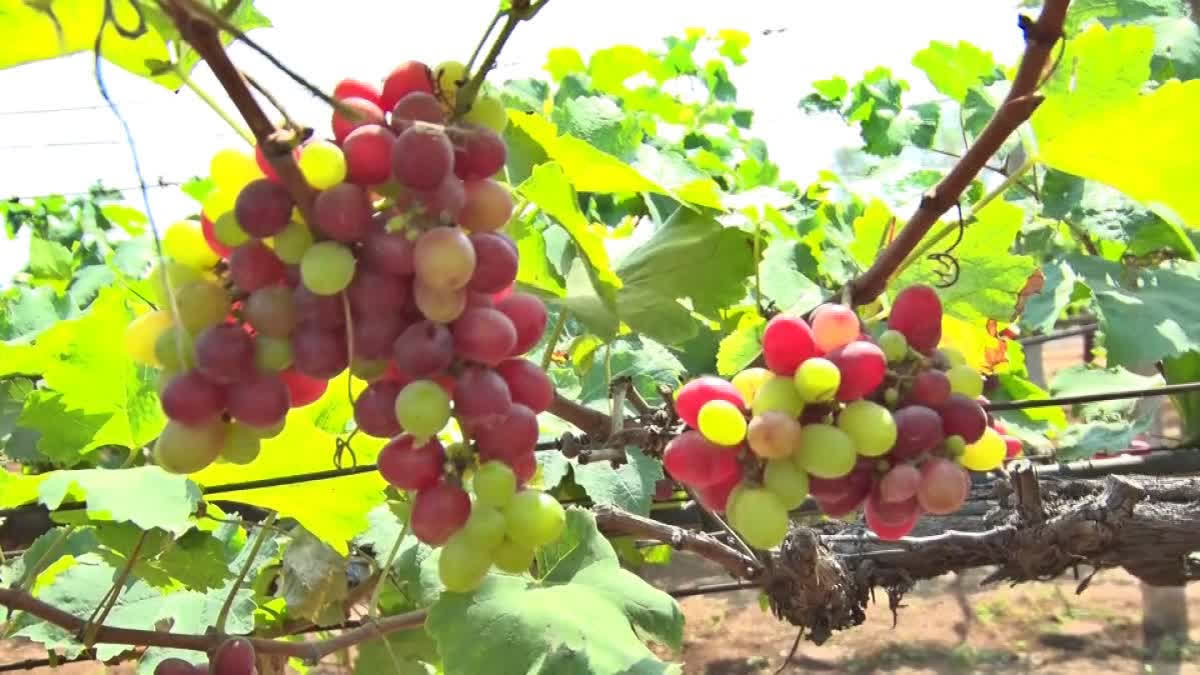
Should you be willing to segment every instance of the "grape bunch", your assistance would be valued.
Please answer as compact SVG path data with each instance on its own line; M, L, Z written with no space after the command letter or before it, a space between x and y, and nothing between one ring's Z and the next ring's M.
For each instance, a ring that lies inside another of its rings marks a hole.
M893 539L909 534L923 513L944 514L957 510L969 494L969 471L988 471L1020 452L1020 441L1003 435L1003 427L982 408L982 377L951 347L940 348L942 307L933 288L911 285L896 297L886 329L875 339L866 333L854 310L836 303L819 306L808 319L780 314L767 323L761 341L766 367L749 367L728 380L709 375L693 379L675 391L675 410L689 428L669 443L664 452L664 465L673 478L693 488L699 501L712 510L725 513L732 527L752 546L769 549L782 541L789 528L788 512L811 496L824 514L840 518L863 506L866 523L880 538Z
M458 86L465 76L462 64L446 63L433 70L413 60L393 69L380 87L358 80L344 79L333 92L344 108L332 113L332 139L311 140L294 151L299 171L316 193L308 223L264 156L223 149L210 162L214 189L205 199L201 221L174 224L164 235L168 260L160 270L162 310L139 317L129 329L130 348L144 361L164 368L163 408L170 421L156 445L156 461L170 472L193 473L216 459L252 462L261 439L278 433L288 410L319 398L329 380L346 370L369 383L353 401L358 431L388 440L378 458L379 473L393 486L414 493L410 528L423 543L442 547L442 581L454 591L476 586L493 562L503 570L527 570L535 548L557 537L566 519L561 506L550 496L523 487L536 472L537 417L554 399L552 382L539 366L523 357L545 333L548 312L539 297L513 290L518 268L518 248L503 231L515 206L508 188L492 178L504 168L508 151L501 135L508 114L498 97L482 94L462 120L450 119ZM453 417L470 442L446 447L439 437ZM473 504L462 479L473 474L476 496Z
M255 660L255 650L250 642L242 638L234 638L225 641L214 653L209 665L196 665L179 658L169 658L159 662L153 671L153 675L258 675Z

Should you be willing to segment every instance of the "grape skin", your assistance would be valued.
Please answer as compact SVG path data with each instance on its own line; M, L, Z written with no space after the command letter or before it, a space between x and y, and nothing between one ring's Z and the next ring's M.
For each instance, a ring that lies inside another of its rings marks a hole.
M697 417L698 429L707 439L719 445L728 446L734 446L739 444L745 439L747 428L747 422L740 408L734 404L724 400L713 400L702 405Z
M747 441L752 451L760 457L770 459L789 457L799 445L801 429L800 423L793 417L781 412L769 411L761 415L757 415L752 418L747 429Z
M852 309L843 305L826 304L819 307L812 312L811 319L813 338L817 348L826 353L845 346L856 340L860 334L861 330L858 318Z
M336 242L320 242L310 247L305 253L300 264L301 280L304 286L315 294L325 296L335 295L348 287L354 277L356 261L350 249Z
M378 87L373 84L353 78L345 78L338 83L334 88L332 94L335 99L340 100L351 98L361 98L369 101L378 106L380 105L380 92Z
M404 186L419 190L429 190L435 188L445 180L452 172L454 157L453 147L449 139L441 129L433 125L415 124L398 135L393 147L392 164L392 175Z
M519 263L517 246L506 235L494 233L473 233L469 238L475 254L476 264L467 286L472 290L487 293L495 293L501 291L516 279Z
M243 291L252 292L264 287L281 282L285 276L285 267L272 250L260 241L254 240L233 249L229 261L229 274L235 285Z
M917 351L927 355L931 354L941 340L942 306L934 288L923 285L908 286L900 292L893 301L888 321L888 327L904 335L910 347Z
M282 232L289 222L294 203L287 189L278 183L263 178L251 182L241 189L236 198L234 212L238 223L246 233L254 237L261 238L269 237Z
M345 243L355 242L364 239L368 233L372 212L368 194L361 186L352 183L344 182L332 186L318 194L313 205L313 215L316 228L332 239Z
M837 367L840 373L840 383L836 396L839 401L851 401L866 397L875 391L883 382L886 372L886 359L881 349L873 343L862 341L854 341L831 352L828 357Z
M446 112L440 101L431 93L423 91L413 91L398 100L391 111L391 128L397 134L402 133L412 126L412 121L420 121L432 124L441 124L445 122Z
M414 378L427 378L445 371L450 366L454 356L454 336L445 324L424 320L408 326L395 340L393 346L393 356L398 370Z
M838 478L851 472L855 465L857 454L852 438L838 427L825 424L810 424L802 428L799 447L796 456L797 464L810 474L823 478Z
M154 457L156 463L167 472L177 474L189 474L201 470L213 462L219 455L224 444L228 426L218 420L201 426L187 426L169 421L155 442Z
M464 525L469 516L471 504L468 494L459 487L445 482L441 482L433 486L419 491L413 503L410 522L414 535L423 542L431 546L439 546L443 544Z
M228 394L228 412L236 419L250 425L261 427L270 427L282 421L290 407L290 396L287 387L281 379L274 374L257 372L229 387Z
M683 385L678 391L675 398L675 409L680 418L690 427L696 428L699 410L706 403L712 400L722 400L729 401L745 411L746 404L740 393L730 382L715 376L701 376L690 381Z
M292 300L292 291L283 285L272 285L255 290L246 300L243 309L243 317L260 334L278 338L286 338L293 330L297 322L295 309Z
M526 544L533 548L547 544L557 539L565 528L565 511L555 498L541 491L528 489L517 492L504 510L507 521L507 538L515 542Z
M347 169L346 181L360 185L374 185L386 182L390 178L392 153L396 135L389 128L376 124L367 124L354 129L344 140L342 147L346 157Z
M171 421L190 426L201 426L216 421L224 411L227 399L225 388L209 380L199 373L193 371L172 378L160 394L161 402L164 413Z
M709 442L698 431L690 430L683 433L670 441L665 448L663 458L664 467L671 476L680 481L694 487L706 487L727 481L736 476L740 476L741 469L735 452Z
M536 413L541 413L550 408L555 396L553 383L543 370L533 362L520 358L513 358L502 362L495 367L496 372L503 378L510 392L513 402L527 406Z
M212 657L212 671L221 675L251 675L257 672L255 665L255 650L249 641L243 638L235 638L224 641Z
M489 423L473 426L472 431L475 442L482 455L491 458L510 460L523 454L534 452L539 434L536 416L532 410L518 403L513 403L502 417Z
M908 395L908 402L922 405L936 409L945 403L951 394L951 383L946 374L938 370L923 370L914 377Z
M354 409L354 419L359 429L368 435L381 438L391 438L403 432L395 413L395 400L401 389L401 385L397 382L386 380L379 380L368 385L355 400Z
M499 509L505 507L516 493L516 476L508 466L498 461L487 461L482 464L475 473L473 483L478 502L483 505Z
M340 104L349 108L358 114L359 119L352 119L335 109L332 115L331 125L336 142L340 144L346 139L351 132L360 127L369 124L384 125L385 121L383 110L375 103L367 99L354 97L339 100ZM313 184L320 189L321 185ZM386 100L381 102L386 106ZM303 162L303 153L300 160Z
M918 468L908 463L902 463L893 467L880 479L879 486L880 499L884 502L894 503L907 501L915 496L921 479L921 474Z
M435 486L441 478L444 468L445 456L443 447L437 439L431 439L417 446L412 435L404 435L396 438L383 447L377 459L378 470L389 483L401 489L421 491Z
M792 376L802 363L817 354L813 333L808 323L803 318L781 315L777 315L768 322L764 330L762 341L764 358L770 370L781 376Z
M933 409L918 405L908 405L894 412L893 416L897 429L897 440L892 452L897 459L911 459L938 446L946 437L941 418Z
M448 422L450 415L450 398L440 386L431 380L417 380L403 387L397 396L395 402L395 412L402 428L418 439L430 438L439 432Z
M957 393L951 395L941 407L937 409L941 416L946 436L955 435L960 436L968 444L978 441L983 435L987 427L987 414L979 404L973 399Z
M478 547L472 539L466 536L466 531L454 536L441 548L438 564L439 577L448 592L466 593L475 589L482 583L492 563L487 551Z
M792 378L774 375L760 386L751 407L754 415L761 415L773 411L781 412L793 417L798 417L802 412L804 405L801 395L795 386Z
M314 325L302 325L290 336L294 357L293 368L300 373L315 378L329 380L342 372L349 364L348 349L344 332L339 329L328 329Z
M838 426L852 438L859 454L864 456L875 457L884 455L895 445L897 437L897 426L892 414L887 408L871 401L859 400L849 404L838 416Z
M458 377L455 383L453 397L455 412L472 424L487 424L506 414L512 404L511 394L502 377L492 369L478 366L472 366L466 368Z
M252 338L240 327L228 324L221 324L207 329L196 338L196 362L198 371L213 382L220 384L229 384L243 379L254 372L254 362L255 350Z
M512 322L516 331L516 343L509 355L516 356L526 353L540 341L545 331L548 317L544 303L537 297L526 293L516 292L497 302L495 308L506 315Z
M763 480L766 488L775 494L787 509L793 509L798 507L805 501L809 491L808 478L807 474L788 459L775 459L767 462L765 467Z
M413 299L416 307L426 319L442 323L450 323L459 317L466 308L467 296L465 289L441 290L426 285L419 277L412 286Z
M963 468L952 461L940 457L930 459L920 466L920 480L917 490L917 497L923 509L931 514L944 515L958 511L968 494L969 476Z
M415 273L420 282L433 289L440 291L449 291L463 288L471 279L476 267L476 253L471 241L463 231L456 227L437 227L423 233L416 241L414 251Z
M433 94L434 90L431 71L428 66L418 61L409 61L401 63L385 79L380 98L380 104L383 109L391 111L402 98L412 92L417 91Z
M476 232L491 232L499 229L507 223L512 213L513 207L512 197L506 189L498 183L490 179L466 181L465 185L466 201L455 222L467 229Z
M747 488L740 491L736 499L736 504L727 511L730 525L739 532L750 546L762 549L770 549L782 542L788 531L789 525L787 509L775 494L769 490L761 488Z

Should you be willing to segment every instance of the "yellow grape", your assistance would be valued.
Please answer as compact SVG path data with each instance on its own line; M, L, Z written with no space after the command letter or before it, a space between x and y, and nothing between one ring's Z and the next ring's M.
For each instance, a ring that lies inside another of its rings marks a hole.
M210 161L209 174L213 181L219 189L224 189L235 194L248 183L264 176L253 155L236 149L228 148L217 152Z
M964 366L968 364L965 357L960 350L953 347L941 347L937 350L945 357L947 361L952 367L957 366Z
M150 281L152 298L157 306L165 308L169 307L168 280L170 283L170 290L177 294L182 287L205 279L205 275L196 269L169 260L158 263L151 269L148 280Z
M776 411L785 413L793 417L798 417L803 410L804 403L791 378L783 376L773 375L761 384L751 405L752 411L755 415L761 415L770 411Z
M823 358L817 357L808 359L800 364L793 376L793 381L801 399L807 403L825 402L833 400L840 386L841 380L841 372L833 362Z
M182 220L174 223L168 227L164 235L162 243L166 255L183 264L194 268L203 269L211 268L219 261L219 257L207 244L199 222L191 220Z
M437 79L438 94L442 101L453 107L456 103L456 99L460 81L466 78L466 68L463 63L451 60L443 62L434 68L434 72Z
M324 190L340 183L345 179L347 171L346 159L341 149L334 142L321 140L307 144L302 149L298 164L302 174L308 183L313 187L319 190Z
M161 335L171 328L172 323L170 312L163 310L154 310L138 316L129 323L125 331L124 338L126 350L132 359L139 363L159 368L162 364L155 354L155 345Z
M512 574L521 574L529 571L534 557L534 549L506 538L502 543L492 551L493 562L499 570Z
M988 471L997 468L1002 465L1007 453L1007 446L1002 436L992 428L988 427L981 438L974 443L967 444L958 460L966 468L975 471Z
M732 377L731 383L739 392L745 401L752 403L755 399L757 394L763 383L772 377L773 373L766 368L756 367L752 367L741 371Z
M507 111L503 102L497 95L483 94L478 97L469 112L465 115L465 119L469 122L492 129L498 133L502 133L508 123Z
M233 211L237 196L237 190L227 190L217 187L210 192L205 199L203 205L202 210L205 217L215 224L220 217L225 214Z
M838 417L838 426L852 438L859 454L868 457L875 457L884 455L895 445L898 433L897 425L890 411L882 405L866 400L859 400L848 404Z
M746 436L747 422L741 410L731 402L719 399L714 399L701 406L697 418L699 430L704 437L715 444L727 446L733 446L742 442Z

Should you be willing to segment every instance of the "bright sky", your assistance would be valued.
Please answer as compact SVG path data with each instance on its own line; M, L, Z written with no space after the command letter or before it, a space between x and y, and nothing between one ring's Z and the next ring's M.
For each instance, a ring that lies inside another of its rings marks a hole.
M592 50L622 43L654 48L665 35L678 34L686 27L739 28L752 34L747 65L733 72L742 104L755 110L755 132L766 139L785 176L804 182L832 162L833 150L856 141L842 124L804 118L795 106L813 80L839 74L854 79L875 65L888 64L910 83L918 95L930 90L922 74L908 65L912 54L932 40L967 40L993 52L1001 63L1012 63L1023 45L1016 24L1016 0L842 0L818 3L777 0L553 0L533 22L520 26L503 54L494 80L538 74L548 48L573 45L586 57ZM110 187L126 188L137 184L119 125L104 105L92 78L90 53L0 72L0 137L0 197L81 191L100 177ZM397 62L415 58L433 64L446 59L466 59L496 6L496 0L450 0L443 2L340 0L336 3L283 0L257 0L276 27L254 32L253 37L300 73L328 90L344 75L379 79ZM173 93L107 65L104 71L110 90L131 124L148 182L177 181L205 172L213 150L242 142L188 90ZM327 133L329 110L244 46L233 46L234 60L280 98L293 116ZM153 212L161 226L189 212L195 206L175 188L151 190ZM198 67L194 79L224 102L228 103L205 66ZM0 241L0 268L9 260Z

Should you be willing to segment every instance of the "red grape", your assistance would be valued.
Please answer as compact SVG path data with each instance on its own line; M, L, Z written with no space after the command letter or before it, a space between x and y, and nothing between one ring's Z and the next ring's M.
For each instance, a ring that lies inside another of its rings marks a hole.
M733 474L727 479L709 486L697 487L695 491L698 501L705 507L714 512L725 513L732 490L741 482L742 476L740 472Z
M874 493L867 499L864 511L864 516L868 527L880 538L886 540L897 540L909 534L915 526L921 515L921 507L915 498L904 502L890 503L878 501Z
M434 189L420 192L418 197L424 207L426 213L443 222L451 223L455 221L465 204L466 197L465 186L462 180L450 174Z
M257 427L270 427L278 424L284 419L290 406L290 394L287 386L279 376L273 373L258 372L230 386L228 392L228 413L240 422Z
M938 410L941 416L943 427L947 436L956 435L962 437L966 443L973 443L981 438L987 426L987 414L977 401L961 394L952 394Z
M469 237L476 256L476 266L467 287L471 290L491 294L502 290L515 280L519 264L517 247L506 235L495 233L475 233Z
M288 388L292 408L301 407L311 404L320 398L328 387L328 381L324 379L313 378L289 368L278 375Z
M201 217L201 230L206 242L212 251L222 258L228 258L233 249L224 244L217 238L212 221L202 214Z
M291 341L294 357L294 370L314 378L331 379L350 365L345 332L339 329L328 329L313 325L302 325L292 334Z
M414 243L402 232L394 232L380 231L369 235L361 252L368 267L397 276L412 276L415 272L413 253Z
M239 326L228 324L219 324L208 328L195 339L196 369L211 381L220 384L229 384L247 377L255 372L254 360L255 348L253 339Z
M741 476L741 468L737 458L737 449L715 445L707 440L697 430L689 430L669 442L664 451L663 464L668 473L675 479L695 487L711 486L730 480L732 476Z
M505 462L513 471L516 476L518 487L522 486L533 478L538 467L535 453L532 452L519 455Z
M1018 457L1023 450L1023 443L1018 439L1011 436L1002 436L1006 444L1006 459L1012 459ZM1136 454L1141 454L1147 451L1143 450Z
M292 292L292 301L296 316L296 324L310 324L329 329L343 327L346 322L345 310L340 295L322 295L314 293L302 284L296 286Z
M888 322L888 327L903 334L912 348L927 355L933 352L941 338L942 306L934 288L923 285L914 285L903 289L893 301Z
M419 190L429 190L435 188L451 175L454 157L453 148L448 138L440 128L427 125L414 125L399 135L394 143L392 162L392 174L404 186Z
M969 492L970 478L966 470L955 462L944 458L934 457L923 463L920 468L921 478L918 488L917 497L923 509L929 513L941 515L952 513L960 508Z
M283 282L286 275L285 265L262 241L252 240L233 249L229 261L229 274L235 285L246 292L253 292L266 286Z
M490 457L504 459L516 457L521 454L534 452L539 435L536 414L527 407L518 403L513 403L505 415L488 423L472 427L473 437L480 451Z
M823 514L833 517L842 517L857 509L867 497L871 490L872 472L856 470L839 479L828 480L810 476L809 480L810 492ZM839 483L831 486L830 483Z
M446 110L436 96L426 91L414 91L402 96L391 110L391 128L397 133L401 133L411 127L413 121L420 121L432 124L444 124L446 116Z
M354 353L356 358L377 359L386 359L392 355L394 342L401 333L404 327L401 318L394 314L373 314L356 321L353 327Z
M746 410L746 403L737 389L728 381L715 376L701 376L690 381L681 387L675 399L675 409L679 417L690 427L696 428L699 409L706 403L713 400L724 400L734 404L743 410Z
M538 297L525 293L516 292L496 303L495 308L506 315L512 322L516 331L516 342L510 354L514 356L526 353L540 341L546 328L548 316L544 303Z
M352 131L361 126L369 124L382 125L386 123L383 112L379 106L365 98L351 97L340 100L340 104L354 111L357 119L351 119L335 109L332 115L331 124L336 143L341 144Z
M817 354L812 331L803 318L783 315L777 315L768 322L764 330L762 342L764 359L768 368L777 374L784 376L792 376L800 363Z
M826 357L836 365L841 374L841 379L836 398L841 401L850 401L866 397L876 390L883 381L886 373L886 358L882 350L875 344L864 341L853 341L830 352Z
M238 223L247 234L259 238L270 237L284 230L289 223L294 203L288 191L283 185L263 178L251 182L242 188L237 196L235 204L235 216Z
M402 387L399 382L387 379L380 379L371 383L359 394L354 404L354 418L359 430L373 437L390 438L399 435L402 430L395 412L395 400Z
M211 661L211 672L221 675L258 675L255 663L255 651L251 643L244 638L232 638L222 643L214 654Z
M378 106L380 103L380 89L375 85L365 81L353 78L345 78L338 83L333 90L333 99L342 100L349 98L359 98L368 100Z
M392 148L396 138L390 129L379 125L370 124L358 127L347 136L342 145L347 165L347 181L361 185L372 185L384 183L390 178Z
M830 352L841 347L845 346L858 339L861 330L859 319L852 309L843 305L833 304L824 304L815 309L810 318L812 326L813 338L817 348L822 352Z
M156 666L153 675L205 675L209 672L207 666L196 666L182 659L172 657L159 662Z
M471 504L469 496L461 487L445 482L441 482L418 492L412 507L410 525L415 536L421 541L432 546L440 546L465 524L470 514Z
M406 303L410 293L407 281L402 278L369 269L360 269L356 273L346 292L353 312L360 316L367 316L385 314L390 315L399 313Z
M505 381L510 391L512 400L528 407L536 413L543 412L549 408L554 398L554 386L547 374L537 365L525 359L513 358L500 363L494 368Z
M411 92L418 91L432 94L434 90L432 73L428 66L418 61L407 61L397 66L385 79L380 99L380 104L383 109L391 111L401 99Z
M894 412L893 416L897 429L897 440L892 450L892 455L898 459L911 459L935 448L944 440L945 436L941 418L935 410L922 405L908 405Z
M377 466L382 476L391 484L402 489L423 491L435 487L442 475L444 468L445 456L443 447L437 439L433 438L419 446L415 446L413 437L406 434L394 439L382 448L377 459ZM416 527L416 511L414 507L413 516L413 527Z
M261 288L251 293L245 301L242 309L244 318L259 334L282 338L290 334L297 323L296 314L292 298L292 291L283 285L273 285Z
M945 373L939 370L925 370L920 372L914 377L907 398L908 402L915 403L936 409L946 402L951 393L951 382Z
M467 181L465 185L466 195L466 202L457 219L459 225L476 232L488 232L502 228L508 221L513 209L512 197L502 185L491 179Z
M371 206L368 194L363 187L350 183L343 182L319 193L314 202L313 211L316 228L332 239L343 242L354 242L363 239L367 234L371 219Z
M455 412L471 424L486 424L507 413L512 403L511 395L503 378L492 369L478 366L469 366L458 375L453 392L453 400Z
M450 330L446 325L426 320L422 320L407 327L396 339L393 345L394 359L398 370L408 376L419 379L426 378L446 370L452 362L454 354L454 339Z
M485 127L473 126L465 126L459 128L453 138L455 145L455 159L454 170L456 175L465 180L487 178L496 174L504 167L507 157L507 149L502 137L494 131Z
M921 474L917 467L909 463L901 463L891 468L879 481L879 489L880 499L885 502L901 502L909 500L915 495L921 478Z
M224 388L194 371L172 377L161 393L161 402L164 414L171 420L188 426L197 426L209 423L220 417L226 406L226 393Z
M488 365L495 365L510 355L516 343L517 333L512 321L503 312L490 308L468 308L452 324L455 353L462 359Z

